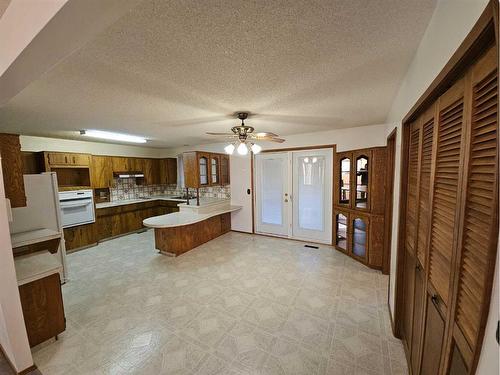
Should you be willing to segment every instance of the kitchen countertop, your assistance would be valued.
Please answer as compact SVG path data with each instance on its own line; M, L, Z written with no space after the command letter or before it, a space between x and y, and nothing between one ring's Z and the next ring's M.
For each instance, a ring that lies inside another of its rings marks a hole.
M47 251L43 251L17 257L14 259L17 279L19 286L38 280L56 273L62 274L63 268L54 255L51 254Z
M171 201L175 201L181 203L185 203L187 199L175 198L175 196L162 195L158 196L153 196L146 198L142 198L122 200L114 201L110 202L96 203L96 209L106 208L119 206L124 205L142 203L150 201L160 200ZM189 200L192 201L196 202L195 198L194 200Z
M62 237L60 232L45 228L39 229L11 234L11 239L12 247L16 248L42 242Z
M242 206L227 205L216 209L208 213L199 213L188 211L182 211L149 218L143 220L143 224L147 227L156 228L168 228L182 226L196 223L207 219L211 217L240 210Z

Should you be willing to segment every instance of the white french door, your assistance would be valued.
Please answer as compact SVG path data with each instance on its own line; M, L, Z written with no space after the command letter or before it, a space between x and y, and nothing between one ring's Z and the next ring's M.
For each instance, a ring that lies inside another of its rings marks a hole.
M332 237L332 165L333 153L332 149L319 149L315 150L284 152L257 154L255 158L256 232L261 233L330 244Z
M288 199L285 199L285 193L288 197L289 176L288 155L285 153L270 153L268 154L257 154L255 160L255 172L256 215L258 219L255 224L257 232L284 236L288 236L289 232L289 220Z

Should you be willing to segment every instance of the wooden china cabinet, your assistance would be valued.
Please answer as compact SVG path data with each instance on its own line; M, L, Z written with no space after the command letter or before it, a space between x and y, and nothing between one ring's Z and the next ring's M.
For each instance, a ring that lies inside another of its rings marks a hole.
M383 253L383 244L385 196L385 171L386 150L385 146L365 149L355 150L337 153L335 159L334 225L335 248L373 268L382 269Z
M191 188L200 188L214 186L224 186L230 183L229 177L230 175L229 170L230 164L229 159L229 155L217 153L202 152L197 151L183 153L183 164L185 180L185 186Z

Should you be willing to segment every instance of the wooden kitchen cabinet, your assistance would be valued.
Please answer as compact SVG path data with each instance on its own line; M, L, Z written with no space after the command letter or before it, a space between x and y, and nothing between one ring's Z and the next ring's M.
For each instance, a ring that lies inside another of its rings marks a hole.
M199 188L203 187L224 185L229 183L229 162L228 158L224 158L226 155L215 153L192 151L194 152L185 152L183 155L183 161L185 185L191 188ZM222 169L222 165L224 165L224 169Z
M91 155L89 154L44 151L42 152L43 158L44 170L48 172L55 172L57 176L58 186L60 190L71 189L85 187L91 187Z
M153 159L147 158L149 159L143 159L143 169L145 184L148 185L155 185L160 183L160 166L159 159Z
M159 183L162 184L177 184L177 158L165 158L159 160L159 178L160 176Z
M0 134L0 153L2 160L2 168L4 183L5 195L10 201L11 207L22 207L26 206L26 200L23 176L23 160L21 152L21 148L19 139L19 135L7 134Z
M132 163L131 164L131 159L132 158L112 156L114 157L111 157L112 161L112 171L115 172L127 172L131 171Z
M91 155L89 154L74 153L56 152L44 152L46 167L48 169L54 166L75 166L90 167L91 161Z
M98 240L98 229L95 223L81 225L64 229L64 237L66 250L69 252L74 249L90 246L97 244Z
M113 184L113 167L112 158L108 156L95 156L95 154L92 158L92 188L110 188Z
M59 272L35 281L19 286L19 291L23 314L30 347L32 347L60 334L65 330L66 326Z

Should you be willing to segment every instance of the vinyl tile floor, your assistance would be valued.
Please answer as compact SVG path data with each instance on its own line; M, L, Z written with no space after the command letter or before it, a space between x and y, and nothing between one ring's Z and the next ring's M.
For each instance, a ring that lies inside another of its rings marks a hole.
M67 256L70 280L62 287L68 328L57 341L51 340L33 348L34 361L44 375L69 374L206 374L387 374L396 375L408 373L402 343L392 336L387 305L388 277L366 267L327 245L317 249L305 248L303 242L231 232L207 243L177 258L160 255L154 248L153 230L111 240Z

